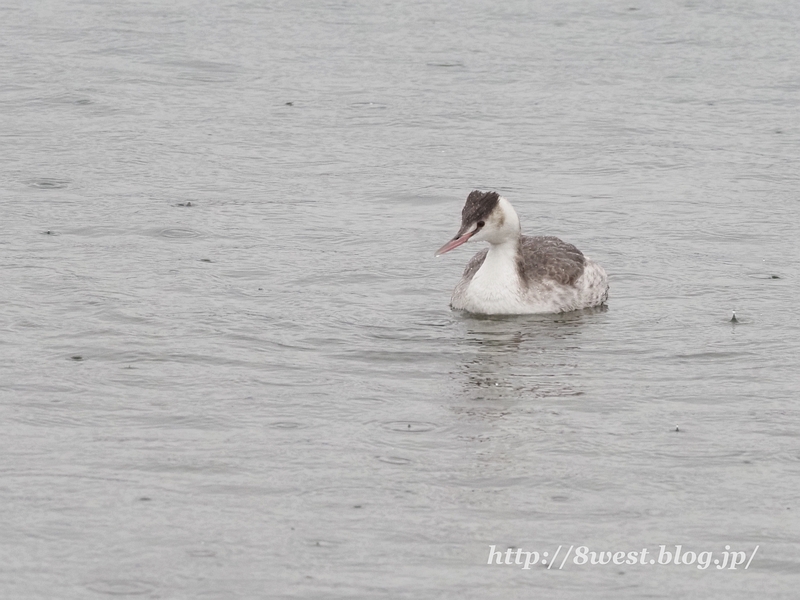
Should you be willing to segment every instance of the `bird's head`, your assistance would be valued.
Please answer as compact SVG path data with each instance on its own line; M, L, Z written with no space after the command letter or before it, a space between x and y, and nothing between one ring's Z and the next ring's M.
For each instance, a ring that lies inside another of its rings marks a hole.
M507 241L518 238L520 234L520 225L518 216L510 203L496 192L483 192L476 190L470 193L462 210L462 221L461 226L455 237L444 245L436 252L436 256L443 254L469 241L486 241L492 244L501 244Z

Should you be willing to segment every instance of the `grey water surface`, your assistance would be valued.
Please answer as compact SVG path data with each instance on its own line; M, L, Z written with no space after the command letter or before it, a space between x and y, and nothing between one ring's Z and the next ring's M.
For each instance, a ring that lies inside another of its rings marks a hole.
M373 1L47 1L0 3L0 597L7 598L679 598L793 598L800 583L800 332L798 270L800 174L800 3L778 1L378 2ZM474 318L449 311L449 295L476 244L434 260L433 251L455 234L464 197L474 188L498 190L516 206L527 234L560 235L606 267L612 288L607 310L548 316ZM660 550L748 552L749 569L646 564L487 565L490 546L540 552Z

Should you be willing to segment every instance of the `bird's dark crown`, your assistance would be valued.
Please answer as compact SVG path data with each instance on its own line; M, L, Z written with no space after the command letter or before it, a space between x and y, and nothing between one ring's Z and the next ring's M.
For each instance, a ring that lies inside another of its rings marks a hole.
M491 213L496 207L499 201L499 194L496 192L484 192L477 190L473 190L468 196L465 204L462 210L462 225L470 224L482 220L486 220Z

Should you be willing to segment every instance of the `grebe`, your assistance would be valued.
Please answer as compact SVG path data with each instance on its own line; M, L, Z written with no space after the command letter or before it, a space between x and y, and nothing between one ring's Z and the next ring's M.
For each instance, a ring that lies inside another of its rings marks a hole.
M469 194L463 209L461 227L455 237L436 252L437 257L469 241L487 241L491 245L476 254L469 262L452 295L451 308L479 314L514 314L557 313L602 305L608 298L607 274L602 267L585 256L574 246L555 237L521 236L520 221L510 202L495 192L483 192L476 190Z

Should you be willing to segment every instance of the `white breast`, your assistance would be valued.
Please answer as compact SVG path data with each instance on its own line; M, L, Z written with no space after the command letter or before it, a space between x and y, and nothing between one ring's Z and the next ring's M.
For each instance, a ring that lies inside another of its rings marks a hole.
M512 244L491 245L483 264L465 286L459 285L454 292L451 304L455 309L484 314L518 314L526 311L522 285L516 267L516 246Z

